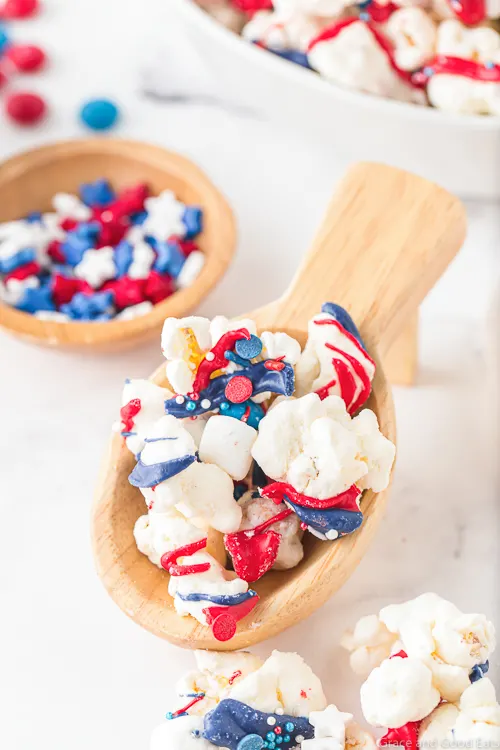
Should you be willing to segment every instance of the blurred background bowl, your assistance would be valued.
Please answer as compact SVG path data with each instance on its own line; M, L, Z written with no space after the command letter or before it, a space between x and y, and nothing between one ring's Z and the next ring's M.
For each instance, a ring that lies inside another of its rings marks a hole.
M166 316L183 317L196 307L223 276L233 257L236 241L235 223L232 211L226 200L203 172L189 160L178 154L147 143L106 138L60 142L25 152L6 161L0 167L0 222L21 218L33 211L51 211L51 198L58 192L78 193L79 185L105 176L116 190L142 181L148 184L153 195L169 188L184 204L199 205L203 210L203 230L196 241L206 258L204 267L191 286L179 290L156 306L148 313L130 320L115 319L108 322L59 322L42 320L0 302L0 327L12 334L35 343L62 347L112 350L132 346L159 333Z
M500 199L500 117L449 114L429 107L421 107L349 91L333 85L315 73L280 58L245 41L213 19L192 0L171 0L172 7L183 24L186 36L204 60L220 90L226 96L277 122L285 123L299 130L309 142L323 145L326 157L340 170L355 160L379 161L408 170L436 182L462 197Z

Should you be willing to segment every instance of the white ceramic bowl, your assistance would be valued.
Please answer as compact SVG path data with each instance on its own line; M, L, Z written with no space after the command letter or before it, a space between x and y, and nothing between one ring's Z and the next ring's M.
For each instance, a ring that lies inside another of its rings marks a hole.
M269 118L294 125L310 141L323 144L325 156L339 171L355 160L369 160L382 162L412 171L436 182L462 197L500 199L500 118L449 114L436 110L383 99L341 89L322 79L315 73L282 59L243 40L214 20L191 0L168 0L183 23L185 33L200 54L225 96L251 107Z

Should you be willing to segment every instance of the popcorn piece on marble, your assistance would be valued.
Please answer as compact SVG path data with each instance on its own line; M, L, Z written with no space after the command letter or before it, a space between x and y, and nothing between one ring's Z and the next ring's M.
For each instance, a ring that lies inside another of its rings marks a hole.
M259 433L252 450L252 455L268 477L291 484L295 490L306 495L321 499L333 497L345 491L355 484L361 489L373 488L377 493L387 486L395 453L395 446L379 432L376 415L366 410L352 420L347 412L343 400L336 396L330 396L322 401L315 393L298 399L284 401L270 411L260 422Z
M300 12L286 12L280 13L265 10L257 12L245 26L242 31L242 36L249 41L258 42L273 50L297 50L305 52L311 40L320 32L322 25L320 19Z
M437 34L437 54L440 56L432 67L434 71L427 82L427 92L430 102L436 107L447 111L474 114L500 114L500 74L495 78L487 80L483 73L485 68L500 66L500 34L492 28L482 27L469 29L453 18L440 23ZM459 68L452 58L464 59L464 64Z
M203 595L210 597L230 597L248 593L248 584L237 577L234 572L228 571L206 552L201 551L182 558L182 565L197 565L209 563L211 567L205 572L201 572L180 576L170 576L168 592L174 599L174 605L178 614L182 616L191 616L198 620L202 625L207 625L207 619L204 609L214 605L210 598L204 599ZM199 599L188 599L193 595L200 595Z
M61 192L53 195L52 203L54 210L61 219L69 218L78 221L87 221L91 219L92 215L91 209L82 202L76 195Z
M201 717L187 714L178 717L174 720L167 721L157 727L152 733L149 750L196 750L213 750L214 746L202 737L203 727L203 721Z
M353 18L325 30L309 44L308 57L310 65L326 79L346 88L401 101L419 104L425 103L425 96L421 90L411 85L407 77L397 72L391 63L386 50L381 45L378 36L366 22Z
M246 651L232 652L220 652L196 650L194 654L196 660L197 670L189 673L177 683L176 690L180 697L188 697L193 694L204 693L204 700L194 705L189 711L190 715L203 715L214 708L222 700L226 698L237 683L262 666L262 661L256 656Z
M324 710L327 705L320 680L298 654L273 651L271 656L266 660L261 668L253 672L234 686L230 693L230 698L245 703L255 709L268 713L274 713L278 709L292 716L308 716L311 712Z
M268 528L278 532L281 536L276 559L272 567L277 570L284 570L293 568L302 560L304 553L302 542L303 531L300 526L300 521L297 514L293 514L274 524ZM243 516L239 530L253 529L286 509L286 505L282 503L278 505L272 500L262 497L253 491L249 491L241 497L238 503L242 510Z
M414 658L403 658L396 656L386 660L378 667L373 670L362 686L360 691L362 711L367 721L372 725L395 728L400 727L409 722L416 722L426 717L439 704L441 697L439 692L433 685L432 671L419 660Z
M173 236L184 237L186 230L184 223L182 219L186 207L182 202L178 201L174 193L169 190L165 190L157 196L147 198L144 203L148 215L142 226L144 234L153 236L157 240L162 241L166 240Z
M186 288L192 285L196 280L205 266L206 258L203 252L195 250L187 257L177 277L177 284L180 289Z
M350 652L350 665L355 673L366 678L374 668L378 666L394 652L398 650L397 636L389 631L376 615L369 615L359 619L352 631L348 631L342 636L341 645Z
M245 423L232 417L220 415L214 415L208 421L200 441L199 452L201 461L219 466L236 481L244 479L249 472L252 462L251 450L257 437L257 430Z
M168 389L162 388L148 380L140 379L126 380L122 394L122 408L121 412L122 422L117 427L125 436L128 449L135 455L139 454L145 446L145 439L157 421L164 416L164 401L172 395Z
M74 268L74 273L76 277L84 280L95 289L99 288L108 280L115 278L117 271L114 261L114 251L112 247L105 247L98 249L89 249L84 252L82 259Z
M437 35L437 27L432 18L421 7L407 7L396 10L390 17L385 26L385 32L394 45L394 59L399 69L407 71L414 71L424 66L435 55Z

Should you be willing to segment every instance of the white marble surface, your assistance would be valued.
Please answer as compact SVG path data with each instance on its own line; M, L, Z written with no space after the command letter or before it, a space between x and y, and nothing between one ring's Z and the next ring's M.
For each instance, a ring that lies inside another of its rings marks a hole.
M0 571L2 590L0 685L0 747L12 750L95 750L147 748L149 732L169 708L173 681L192 664L192 656L157 639L134 625L111 602L94 574L89 541L89 510L101 453L117 410L123 377L147 375L159 361L159 347L151 345L135 351L107 357L60 353L33 348L1 335L2 449L2 522L0 530ZM345 588L309 620L258 649L263 654L276 647L300 651L324 679L330 697L346 710L355 707L358 686L337 646L338 634L361 614L375 610L383 604L434 589L464 607L498 615L497 508L491 394L485 384L494 380L485 340L487 309L499 276L500 223L498 205L469 205L470 232L467 244L423 307L421 364L418 386L396 392L399 432L399 459L391 503L375 544ZM321 154L298 138L264 123L211 107L174 107L148 102L138 95L140 61L163 49L169 26L153 23L164 3L150 1L148 15L126 0L47 0L47 14L19 28L18 38L42 40L55 61L50 72L35 84L51 98L55 115L40 132L18 132L0 120L0 157L31 145L81 133L73 112L82 97L99 93L116 95L125 109L121 134L156 141L191 155L208 170L233 203L238 216L241 238L238 256L227 278L202 306L204 314L235 313L273 298L286 285L313 233L338 175L324 167ZM170 51L180 42L173 33Z

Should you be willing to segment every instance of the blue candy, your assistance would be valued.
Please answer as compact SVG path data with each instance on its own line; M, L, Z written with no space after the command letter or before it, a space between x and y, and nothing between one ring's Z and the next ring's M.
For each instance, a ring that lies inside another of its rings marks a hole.
M240 404L235 404L225 401L220 404L220 412L225 416L229 416L239 420L241 420L249 406L249 414L246 420L247 424L257 430L260 422L264 416L264 411L260 405L250 400Z
M157 258L154 265L154 269L160 273L167 273L174 278L178 277L185 262L185 257L175 241L168 242L156 242L155 249L157 253Z
M264 746L264 741L259 735L253 734L249 734L241 739L238 745L237 750L261 750Z
M309 63L307 54L304 53L298 50L283 50L271 48L267 48L268 51L288 61L292 62L301 66L307 69L312 69Z
M145 211L144 211L137 213L133 214L130 216L130 220L132 225L142 225L148 217L148 213Z
M471 683L476 682L483 678L485 674L489 671L489 661L486 661L485 663L474 666L469 674L469 678Z
M93 183L83 184L80 187L80 198L87 206L99 208L106 207L114 201L116 197L115 193L110 184L106 179L96 179Z
M127 274L130 267L133 261L133 246L127 240L122 240L116 247L114 253L114 262L117 269L117 276L121 277Z
M30 212L25 218L26 223L41 223L42 219L42 213L37 211L32 211L34 212Z
M245 360L250 360L256 358L261 354L263 346L261 339L254 335L251 335L250 339L241 339L236 341L235 348L236 353Z
M82 223L74 230L67 233L66 239L61 246L61 251L64 255L67 263L73 267L80 263L86 250L94 248L96 240L100 230L99 224L95 222Z
M306 740L314 737L314 730L307 718L265 713L233 699L224 699L213 710L206 714L204 721L203 737L214 745L232 750L239 750L240 743L249 735L256 735L264 740L268 735L273 739L267 740L270 744L275 745L278 735L269 731L268 719L272 717L274 721L273 726L283 728L288 722L293 722L295 730L287 742L282 734L281 750L289 750L297 744L295 737L301 734Z
M15 306L19 310L33 314L39 311L53 311L56 309L52 297L50 287L47 286L39 288L26 288L22 297Z
M111 290L90 295L79 292L74 295L70 302L61 306L61 311L73 319L85 321L96 320L106 320L113 316L111 308L114 298L114 294Z
M105 99L93 99L84 104L80 112L80 118L84 125L91 129L100 131L109 129L113 127L119 118L119 112L118 108L112 101Z
M203 212L200 207L192 206L186 206L182 219L186 229L185 239L191 239L197 236L202 231L203 219Z
M15 253L8 258L0 259L0 273L8 274L23 266L36 260L36 253L34 249L26 248Z
M5 25L0 24L0 53L1 55L10 44L10 39Z

